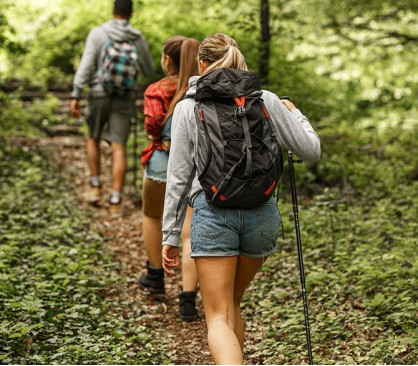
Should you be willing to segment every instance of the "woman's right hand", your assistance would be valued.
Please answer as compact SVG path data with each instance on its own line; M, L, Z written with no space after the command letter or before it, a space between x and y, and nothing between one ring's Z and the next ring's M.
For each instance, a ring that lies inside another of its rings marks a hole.
M179 248L174 246L166 245L164 245L162 249L162 264L165 274L169 277L170 277L174 275L174 271L175 269L179 269L180 265L180 261Z
M281 99L281 101L286 107L289 111L291 111L297 109L296 107L290 100L286 99Z

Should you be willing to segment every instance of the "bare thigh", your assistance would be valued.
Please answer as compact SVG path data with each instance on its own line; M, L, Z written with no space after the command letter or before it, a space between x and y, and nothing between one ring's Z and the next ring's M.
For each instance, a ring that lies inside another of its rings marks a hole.
M143 183L142 197L143 201L142 206L143 214L150 217L157 218L162 217L163 212L164 208L164 201L166 184L154 181L145 177L144 176Z
M199 257L195 258L196 268L197 268L201 292L205 308L205 313L210 312L209 316L213 313L218 313L227 312L233 309L234 304L240 301L246 289L263 264L264 258L252 258L241 256L234 256L232 257Z
M234 298L235 302L240 302L244 294L246 289L262 266L266 258L252 258L244 256L239 256L237 264L235 281L234 286Z
M210 322L213 317L223 317L232 327L234 323L233 315L234 313L234 286L236 269L238 260L236 256L231 257L201 257L195 258L195 261L198 274L200 291L202 296L206 319Z

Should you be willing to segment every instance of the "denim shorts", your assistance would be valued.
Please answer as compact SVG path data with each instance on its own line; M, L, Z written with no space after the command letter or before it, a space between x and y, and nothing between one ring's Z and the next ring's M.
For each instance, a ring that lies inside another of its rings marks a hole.
M277 250L277 241L279 233L281 221L281 217L274 197L272 197L266 202L260 206L252 209L238 209L220 208L209 204L206 200L204 192L200 192L194 200L193 205L193 212L191 236L191 257L195 257L236 256L241 255L253 258L260 258L268 256Z
M167 180L167 176L168 158L169 156L167 152L158 150L155 150L152 155L145 168L144 175L147 178L160 183L165 183Z

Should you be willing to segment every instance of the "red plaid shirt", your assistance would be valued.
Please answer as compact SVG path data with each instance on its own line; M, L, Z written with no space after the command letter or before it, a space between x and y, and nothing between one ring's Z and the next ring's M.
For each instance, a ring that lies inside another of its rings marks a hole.
M163 150L161 138L162 126L162 122L166 114L172 99L176 91L178 81L177 76L169 76L149 85L146 89L144 95L144 116L145 130L152 139L151 144L146 148L144 150L141 155L141 162L144 168L155 150Z

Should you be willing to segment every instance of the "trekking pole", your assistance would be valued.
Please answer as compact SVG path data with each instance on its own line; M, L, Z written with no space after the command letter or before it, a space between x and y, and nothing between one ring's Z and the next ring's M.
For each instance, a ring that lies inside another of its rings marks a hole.
M301 239L299 221L298 208L296 187L295 180L294 167L293 162L300 163L303 161L301 159L295 160L294 161L293 156L291 151L288 151L288 159L291 190L293 207L293 211L295 223L295 228L297 243L298 257L300 276L300 281L302 289L302 296L304 312L306 336L308 355L309 364L313 366L313 361L311 344L310 331L310 325L309 320L307 298L305 280L305 274L303 260ZM289 99L289 97L282 97L279 99Z
M298 209L296 188L295 181L294 173L294 169L293 162L301 163L301 160L293 160L292 152L288 150L288 159L290 176L291 190L292 195L293 209L295 224L295 229L297 242L298 258L299 263L300 279L302 290L302 296L304 311L305 322L306 338L307 343L309 364L313 366L312 353L310 334L310 327L308 311L307 299L305 281L305 274L303 260L301 239L299 222Z

